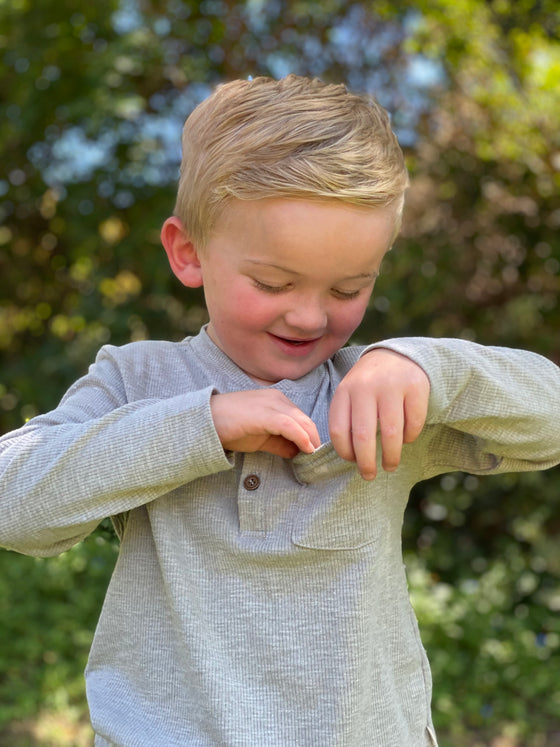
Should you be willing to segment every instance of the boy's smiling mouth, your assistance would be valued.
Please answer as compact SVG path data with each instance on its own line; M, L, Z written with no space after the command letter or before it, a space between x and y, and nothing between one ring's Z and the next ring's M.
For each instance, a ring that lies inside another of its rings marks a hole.
M287 352L290 354L295 354L304 355L310 352L317 344L321 340L321 336L312 338L300 339L302 338L292 338L280 336L270 332L267 334L277 345L283 352Z

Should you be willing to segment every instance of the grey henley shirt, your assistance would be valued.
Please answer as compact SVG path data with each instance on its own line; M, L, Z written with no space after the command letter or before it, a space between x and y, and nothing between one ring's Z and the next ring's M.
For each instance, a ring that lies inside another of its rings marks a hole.
M418 440L404 447L401 467L368 483L334 451L328 437L328 408L336 386L365 349L348 347L298 381L282 381L275 385L316 422L323 444L313 453L286 460L264 453L224 453L213 424L209 402L211 394L258 387L202 332L181 342L142 342L103 348L88 374L73 385L56 410L38 417L0 440L1 545L31 555L57 555L88 535L104 517L112 516L121 538L120 552L97 629L86 673L88 699L97 747L424 747L436 744L430 712L431 686L429 667L409 600L401 550L401 527L410 489L416 482L447 471L462 470L477 474L549 468L560 461L560 370L548 360L527 352L481 346L464 341L411 338L378 343L414 359L431 377L429 420Z

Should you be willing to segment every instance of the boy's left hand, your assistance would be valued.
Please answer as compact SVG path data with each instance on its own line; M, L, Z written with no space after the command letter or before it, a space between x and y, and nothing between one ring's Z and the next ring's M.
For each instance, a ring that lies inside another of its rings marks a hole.
M338 454L344 459L355 462L363 478L369 481L377 475L376 444L377 427L379 422L383 470L392 471L399 465L403 443L411 443L418 437L426 420L430 390L430 382L424 370L410 359L387 349L377 348L362 356L343 379L336 391L331 404L329 416L329 426L331 441Z

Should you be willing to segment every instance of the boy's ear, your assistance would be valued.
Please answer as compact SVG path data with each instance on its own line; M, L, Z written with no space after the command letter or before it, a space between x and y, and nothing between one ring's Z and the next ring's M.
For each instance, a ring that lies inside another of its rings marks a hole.
M193 288L203 286L202 270L197 251L192 241L179 218L171 217L164 222L161 232L161 240L173 272L183 285Z

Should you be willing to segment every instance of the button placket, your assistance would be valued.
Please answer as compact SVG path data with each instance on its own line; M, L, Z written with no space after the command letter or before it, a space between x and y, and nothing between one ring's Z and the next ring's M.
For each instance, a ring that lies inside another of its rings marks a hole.
M244 532L267 532L267 514L266 497L263 492L264 482L269 473L271 457L266 454L261 453L257 454L244 454L238 490L237 498L240 528Z

